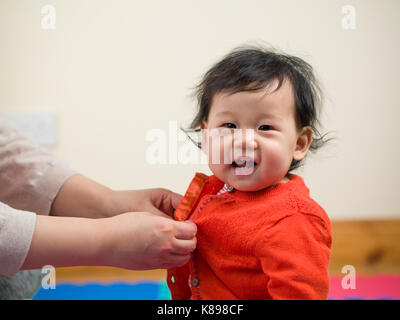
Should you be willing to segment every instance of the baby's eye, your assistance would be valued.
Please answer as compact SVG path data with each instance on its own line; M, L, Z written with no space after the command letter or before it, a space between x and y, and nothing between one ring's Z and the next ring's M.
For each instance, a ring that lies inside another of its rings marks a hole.
M267 131L272 129L272 126L270 125L261 125L258 129L262 131Z
M225 123L224 122L223 127L232 129L236 128L236 125L232 123Z

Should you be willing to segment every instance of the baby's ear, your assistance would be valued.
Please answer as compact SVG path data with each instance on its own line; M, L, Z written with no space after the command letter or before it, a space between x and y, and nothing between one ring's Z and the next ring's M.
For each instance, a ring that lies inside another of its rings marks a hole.
M207 123L204 121L203 120L200 124L200 129L202 130L207 128Z
M312 142L313 131L311 127L307 126L308 127L303 127L301 131L298 135L297 138L296 147L293 155L293 159L298 161L303 159L307 153L308 150Z

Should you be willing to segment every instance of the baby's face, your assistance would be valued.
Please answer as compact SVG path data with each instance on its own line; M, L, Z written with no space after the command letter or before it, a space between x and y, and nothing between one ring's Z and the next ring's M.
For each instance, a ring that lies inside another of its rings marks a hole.
M278 81L272 82L269 87L255 91L245 91L232 94L222 92L214 95L208 119L201 124L203 131L203 147L209 158L209 166L212 172L222 181L241 191L257 191L285 180L285 175L288 170L293 159L300 160L304 157L311 142L312 134L311 128L307 127L298 132L295 121L295 104L293 91L291 83L285 80L279 90L272 92L277 87Z

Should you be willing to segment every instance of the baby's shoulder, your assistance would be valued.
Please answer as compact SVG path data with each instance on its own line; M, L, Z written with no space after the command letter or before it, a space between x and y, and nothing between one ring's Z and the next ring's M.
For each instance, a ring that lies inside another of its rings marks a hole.
M292 193L293 201L295 205L297 213L303 215L304 217L308 217L308 219L319 220L323 223L330 229L330 220L326 212L322 206L308 194L300 194Z
M290 189L282 194L275 194L272 196L267 196L251 201L238 201L234 204L239 210L246 211L248 217L252 217L257 219L260 224L269 226L273 225L281 220L292 216L301 217L305 220L319 220L328 227L330 227L329 217L321 205L316 202L308 193L300 193Z

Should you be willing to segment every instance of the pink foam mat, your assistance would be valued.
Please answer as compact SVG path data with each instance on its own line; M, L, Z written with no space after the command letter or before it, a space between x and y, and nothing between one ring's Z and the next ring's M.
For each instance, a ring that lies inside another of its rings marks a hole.
M400 275L377 275L375 276L356 276L355 289L350 288L345 290L342 286L342 281L343 277L337 276L331 276L329 299L364 299L368 300L385 299L389 299L400 300Z

